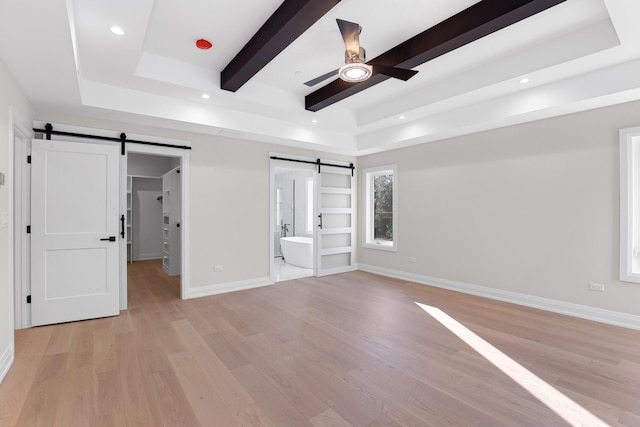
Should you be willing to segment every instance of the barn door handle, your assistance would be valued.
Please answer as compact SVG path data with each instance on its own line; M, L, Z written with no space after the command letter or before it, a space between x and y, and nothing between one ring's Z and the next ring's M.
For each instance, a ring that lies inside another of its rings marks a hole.
M122 214L120 219L121 223L121 233L120 233L122 238L126 237L125 236L125 216L123 215Z
M322 213L321 213L318 215L319 221L318 227L321 229L323 228Z
M109 237L100 239L100 241L106 241L115 242L116 240L116 236L111 236Z

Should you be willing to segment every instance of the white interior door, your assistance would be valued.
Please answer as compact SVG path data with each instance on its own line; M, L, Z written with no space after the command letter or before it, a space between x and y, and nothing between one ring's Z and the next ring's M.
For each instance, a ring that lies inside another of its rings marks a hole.
M321 166L317 195L317 205L318 226L316 242L316 269L318 276L347 272L355 269L355 184L355 179L352 175L352 169L328 166ZM340 164L339 162L326 160L320 160L324 163Z
M31 238L32 246L31 300L32 326L109 316L119 314L119 206L119 146L63 141L32 140Z

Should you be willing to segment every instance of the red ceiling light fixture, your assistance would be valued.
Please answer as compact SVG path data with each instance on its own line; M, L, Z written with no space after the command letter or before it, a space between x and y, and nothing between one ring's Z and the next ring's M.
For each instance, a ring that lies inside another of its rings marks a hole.
M198 39L196 42L196 47L200 49L205 50L209 49L212 47L212 43L205 39Z

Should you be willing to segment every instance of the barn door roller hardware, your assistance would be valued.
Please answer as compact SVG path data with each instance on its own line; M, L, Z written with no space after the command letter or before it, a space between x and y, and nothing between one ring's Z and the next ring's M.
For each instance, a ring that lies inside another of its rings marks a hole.
M305 160L295 159L284 158L275 156L271 156L270 159L277 160L287 161L300 163L311 164L316 165L318 173L322 172L321 171L321 166L329 166L333 167L351 169L352 176L354 176L355 167L352 162L348 165L341 165L337 164L325 163L321 162L321 159L317 159L316 161Z
M191 147L187 146L182 146L170 144L154 142L143 141L128 139L125 133L120 134L119 138L96 135L71 132L59 131L53 130L53 126L49 123L47 123L44 129L33 128L33 131L37 133L41 133L45 135L46 140L51 140L51 135L67 136L99 140L103 141L116 142L121 144L121 154L125 156L125 143L133 143L152 146L168 147L173 148L178 148L187 150L191 150Z

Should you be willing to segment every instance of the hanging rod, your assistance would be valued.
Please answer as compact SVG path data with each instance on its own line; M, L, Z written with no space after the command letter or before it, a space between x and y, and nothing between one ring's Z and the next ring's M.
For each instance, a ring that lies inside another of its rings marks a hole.
M53 126L49 123L47 123L44 129L33 128L33 131L37 133L41 133L45 134L47 140L51 140L51 135L67 136L101 140L106 141L117 142L121 144L121 154L125 156L125 143L133 143L145 145L165 147L184 149L191 150L191 146L182 146L163 143L151 142L127 139L126 134L125 133L121 133L119 138L96 135L78 133L53 130Z
M318 173L322 172L321 171L321 166L328 166L342 168L351 169L353 178L355 167L352 162L348 165L342 165L327 163L323 163L319 158L315 161L284 158L275 156L271 156L270 159L277 160L287 161L300 163L311 164L316 165L318 169Z

